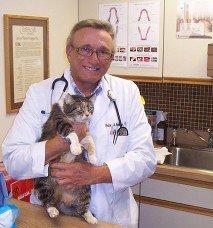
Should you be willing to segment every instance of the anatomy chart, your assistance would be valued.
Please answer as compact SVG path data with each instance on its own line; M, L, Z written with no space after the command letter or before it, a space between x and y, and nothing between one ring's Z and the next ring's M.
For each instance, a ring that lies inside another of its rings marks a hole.
M129 3L129 28L128 51L128 66L135 67L158 67L159 59L159 34L160 12L160 1L154 2L149 2Z
M177 28L177 38L207 38L212 39L213 37L213 0L180 0L178 1L178 5Z
M126 3L118 3L114 4L100 4L99 7L99 19L104 20L110 22L114 29L116 34L116 52L114 56L114 58L112 62L112 65L117 66L127 66L127 8L128 4Z

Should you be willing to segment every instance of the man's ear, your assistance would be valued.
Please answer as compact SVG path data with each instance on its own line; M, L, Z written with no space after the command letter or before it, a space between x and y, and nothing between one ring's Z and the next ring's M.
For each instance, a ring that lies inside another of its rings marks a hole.
M66 48L66 54L69 55L72 50L72 46L70 45L69 44Z
M110 60L112 61L114 57L114 52L111 56Z

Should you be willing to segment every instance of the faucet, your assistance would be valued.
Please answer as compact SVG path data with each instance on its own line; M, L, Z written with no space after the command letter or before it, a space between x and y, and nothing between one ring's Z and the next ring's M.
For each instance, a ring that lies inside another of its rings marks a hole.
M190 129L185 129L186 132L190 132L193 133L199 137L201 141L202 140L208 147L209 148L213 148L213 130L209 129L207 129L208 134L209 132L209 137L208 141L206 140L199 134L195 131Z
M209 133L208 146L209 148L213 148L213 129L209 129L211 128L207 129L207 130Z
M177 147L177 133L178 125L173 125L172 128L172 146Z

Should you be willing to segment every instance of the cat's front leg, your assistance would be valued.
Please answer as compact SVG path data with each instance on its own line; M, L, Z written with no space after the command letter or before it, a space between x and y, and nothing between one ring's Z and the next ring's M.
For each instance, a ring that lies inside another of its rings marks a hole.
M81 147L81 143L80 145L79 140L77 134L75 132L71 132L66 138L71 143L70 148L71 153L75 155L77 155L81 154L82 150Z
M82 150L81 147L81 143L80 145L79 140L77 134L75 133L73 128L71 124L63 119L62 119L58 121L57 126L57 130L60 136L67 140L71 145L70 146L70 150L72 154L77 155L81 154Z
M96 164L97 162L96 152L95 148L95 144L91 135L87 134L87 136L80 141L82 142L80 142L83 147L87 150L88 154L89 162L92 164Z

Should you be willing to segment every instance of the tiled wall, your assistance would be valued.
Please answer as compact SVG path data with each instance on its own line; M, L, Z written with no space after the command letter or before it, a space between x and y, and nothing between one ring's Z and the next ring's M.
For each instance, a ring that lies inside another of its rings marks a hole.
M209 85L192 85L184 84L162 83L136 82L139 88L141 93L144 97L146 102L145 107L147 109L153 109L162 110L168 113L168 126L171 127L175 124L178 124L180 128L188 128L196 130L205 130L209 128L213 129L213 86Z

